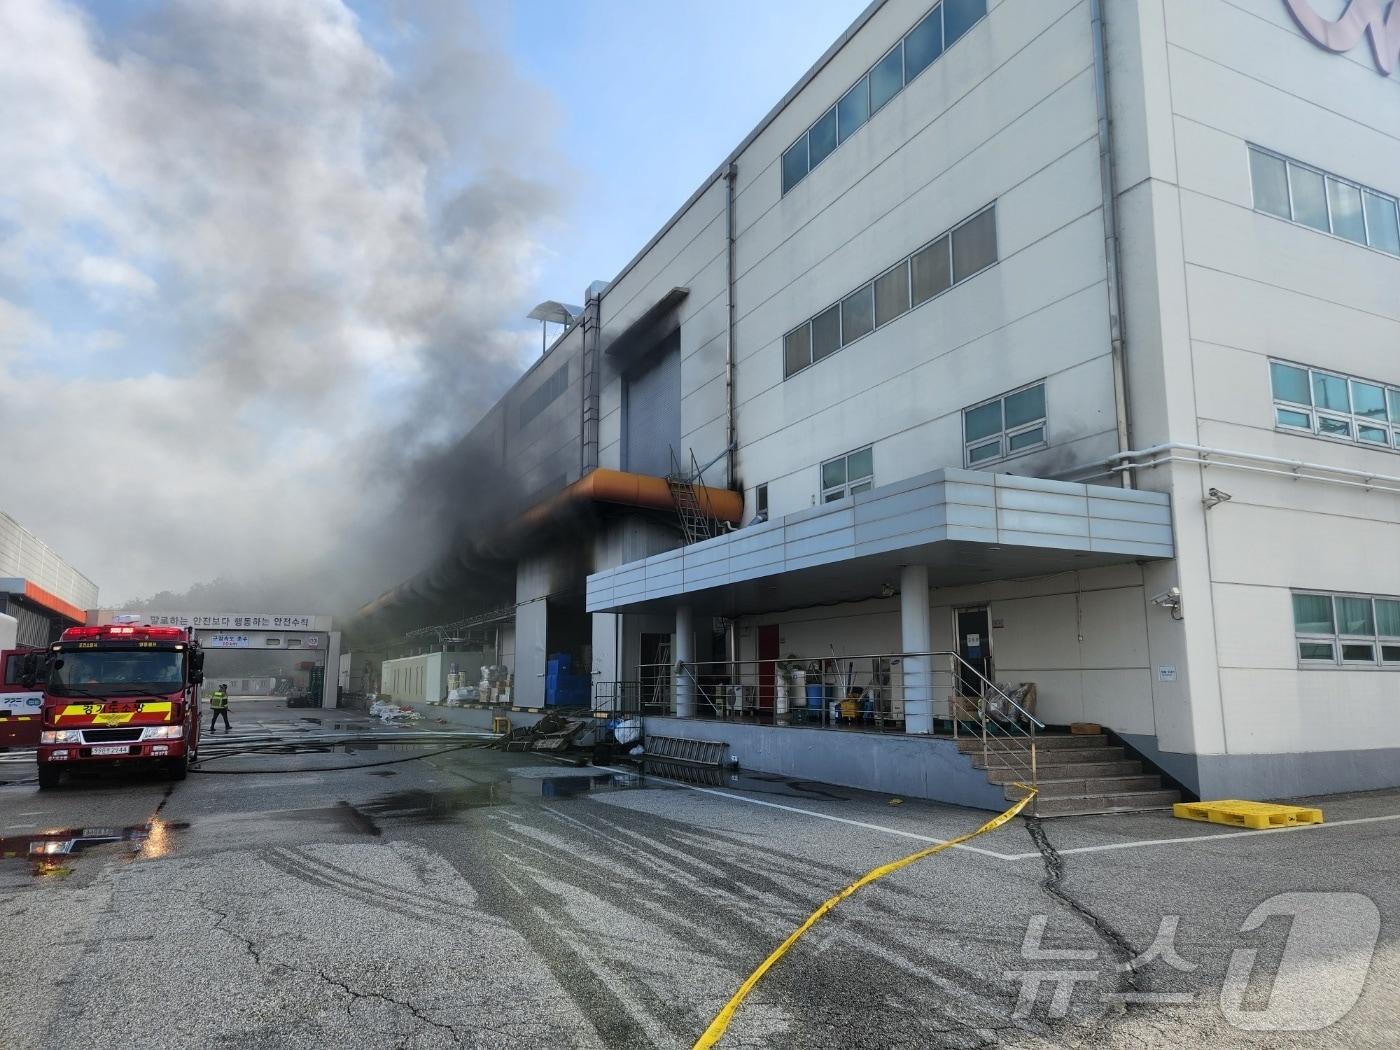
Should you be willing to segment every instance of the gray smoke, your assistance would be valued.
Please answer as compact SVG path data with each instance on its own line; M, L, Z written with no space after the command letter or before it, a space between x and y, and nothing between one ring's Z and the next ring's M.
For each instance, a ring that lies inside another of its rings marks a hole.
M12 420L43 406L42 425L7 430L7 458L44 467L0 481L0 502L102 586L104 604L146 594L186 606L304 610L309 603L341 611L429 564L469 523L453 493L505 494L498 477L441 478L462 436L519 372L533 337L517 327L548 229L565 208L567 175L555 150L560 121L550 98L520 75L472 7L457 3L399 4L384 25L366 26L339 0L169 0L139 15L101 22L58 0L0 4L0 171L0 415ZM77 337L30 304L61 279L78 285Z

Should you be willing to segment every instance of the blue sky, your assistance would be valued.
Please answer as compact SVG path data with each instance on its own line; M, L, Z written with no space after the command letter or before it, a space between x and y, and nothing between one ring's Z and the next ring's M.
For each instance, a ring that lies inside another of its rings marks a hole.
M611 280L865 6L865 0L477 0L30 0L0 5L0 172L0 416L29 421L6 436L12 461L60 467L28 472L24 490L0 487L0 504L117 600L212 579L304 569L343 541L343 522L364 517L366 491L392 505L392 479L433 444L461 435L538 351L538 329L523 316L545 297L578 303L591 280Z
M682 2L647 0L597 0L572 4L551 0L525 0L499 7L512 54L528 73L557 95L565 111L564 150L579 172L578 199L555 247L560 255L545 271L539 291L575 303L591 279L611 280L865 7L865 0L714 0Z

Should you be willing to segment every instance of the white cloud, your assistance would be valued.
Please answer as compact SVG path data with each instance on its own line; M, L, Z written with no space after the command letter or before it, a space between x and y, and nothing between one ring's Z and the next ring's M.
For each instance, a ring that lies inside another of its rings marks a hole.
M409 45L393 66L369 44L356 17L338 0L171 0L114 36L70 3L31 0L0 4L0 172L0 292L19 303L43 283L78 277L96 310L118 295L128 307L87 339L88 349L122 346L127 378L63 378L39 372L57 317L29 314L0 298L0 416L42 402L43 418L7 447L7 457L47 466L26 476L24 521L95 579L110 600L222 576L294 572L365 512L368 461L381 433L404 434L404 415L449 402L464 421L489 404L519 368L516 317L541 253L539 230L560 210L563 180L550 145L557 122L549 101L515 71L469 8L456 4L410 6ZM163 334L170 375L136 357L156 326ZM19 497L7 486L0 498L12 511Z
M84 257L78 265L77 274L85 282L96 287L118 289L144 298L154 295L158 289L156 282L141 270L122 259L89 255Z

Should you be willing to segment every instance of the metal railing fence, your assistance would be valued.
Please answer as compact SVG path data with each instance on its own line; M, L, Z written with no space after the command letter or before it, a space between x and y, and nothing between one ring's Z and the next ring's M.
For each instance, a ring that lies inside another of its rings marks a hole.
M1030 706L1016 699L1015 690L992 681L955 651L891 653L805 659L719 661L641 665L638 681L594 682L594 709L615 718L662 715L785 726L898 734L943 734L974 742L963 749L979 754L984 765L1034 786L1037 779L1036 733L1045 727Z

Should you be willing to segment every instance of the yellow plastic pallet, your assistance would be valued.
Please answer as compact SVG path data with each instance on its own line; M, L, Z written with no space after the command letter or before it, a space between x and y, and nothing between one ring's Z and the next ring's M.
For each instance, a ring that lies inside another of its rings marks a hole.
M1173 805L1173 815L1178 818L1256 829L1265 829L1323 823L1323 812L1319 809L1240 800L1223 800L1194 803L1177 803Z

